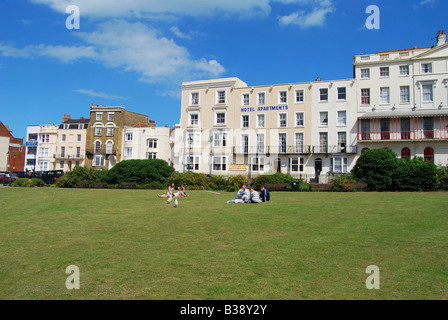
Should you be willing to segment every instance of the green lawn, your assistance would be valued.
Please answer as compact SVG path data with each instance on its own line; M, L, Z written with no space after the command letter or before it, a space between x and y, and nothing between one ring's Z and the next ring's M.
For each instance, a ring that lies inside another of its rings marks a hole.
M0 299L263 299L448 299L448 193L272 193L272 202L268 204L226 204L235 194L223 193L190 192L191 196L181 200L178 209L157 197L155 191L133 190L98 190L42 188L26 189L0 188ZM65 268L73 264L80 268L81 290L67 290ZM365 272L369 264L380 267L381 290L367 290L365 283L368 276Z

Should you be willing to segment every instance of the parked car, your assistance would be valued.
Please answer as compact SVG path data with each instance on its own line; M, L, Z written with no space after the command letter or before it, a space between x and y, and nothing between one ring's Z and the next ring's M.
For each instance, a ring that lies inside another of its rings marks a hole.
M0 184L9 184L11 182L11 178L10 178L9 174L5 173L0 173Z
M47 184L54 184L57 180L59 178L64 175L64 174L63 170L50 170L52 171L48 171L42 172L41 177L37 176L41 179Z

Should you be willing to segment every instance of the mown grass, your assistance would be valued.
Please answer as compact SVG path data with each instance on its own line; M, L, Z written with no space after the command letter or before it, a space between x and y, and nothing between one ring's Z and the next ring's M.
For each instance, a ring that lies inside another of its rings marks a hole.
M181 200L178 209L156 197L157 191L131 190L100 190L37 188L24 189L0 188L0 235L0 299L276 299L287 300L310 299L448 299L448 193L272 193L273 202L266 204L226 204L235 194L223 193L190 192L191 196ZM79 266L81 275L81 290L67 290L65 268L70 265ZM367 290L365 283L368 276L365 272L369 264L380 267L381 290Z

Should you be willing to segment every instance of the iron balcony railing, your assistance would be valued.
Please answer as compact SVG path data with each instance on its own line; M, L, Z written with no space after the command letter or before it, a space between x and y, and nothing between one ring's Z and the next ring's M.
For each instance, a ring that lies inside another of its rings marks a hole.
M390 131L372 132L363 132L358 134L358 141L391 141L414 140L448 140L448 134L442 130L418 130L416 131L404 131L394 132Z
M71 155L67 154L55 154L54 157L56 159L68 159L66 160L73 159L75 160L80 159L84 159L84 155L82 154Z

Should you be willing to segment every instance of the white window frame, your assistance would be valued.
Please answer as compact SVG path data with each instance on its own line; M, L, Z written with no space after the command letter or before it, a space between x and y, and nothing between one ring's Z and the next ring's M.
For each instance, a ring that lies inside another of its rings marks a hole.
M433 72L433 63L422 63L421 66L421 73L424 74L432 74ZM426 69L425 67L426 65Z
M192 136L192 143L191 147L194 148L200 148L201 146L201 132L199 131L186 131L185 136L185 148L187 149L191 148L190 147L188 140L189 136Z
M126 133L125 136L125 141L133 141L133 134L132 132L130 133Z
M257 95L257 105L266 105L266 92L258 92ZM264 102L262 103L260 103L260 95L264 95L264 100L263 98Z
M278 151L279 154L285 154L288 150L288 136L287 132L279 132L277 137ZM283 148L281 151L282 144L280 142L280 136L284 136L283 135L285 136L285 149L283 152Z
M215 104L218 105L225 105L227 102L227 90L223 89L219 90L216 90L216 99ZM224 101L221 101L219 95L221 93L224 92Z
M433 103L435 101L434 96L434 84L432 83L422 83L421 86L421 98L423 103ZM431 87L431 100L425 100L425 93L424 91L425 87Z
M61 142L66 142L67 140L66 134L62 134L61 137Z
M217 172L227 172L228 170L229 163L228 162L228 156L222 155L211 156L212 165L211 163L212 169L212 171ZM219 169L215 169L215 159L220 159L219 165L222 167ZM222 168L225 166L225 169ZM225 160L225 161L222 160L226 159Z
M114 145L114 141L110 140L106 141L106 154L112 154L113 152Z
M327 88L320 88L318 89L319 93L319 102L320 102L324 103L329 101L329 89ZM322 100L322 90L326 90L326 96L327 96L326 100Z
M337 101L347 101L347 87L338 87L337 90ZM342 99L339 98L340 93L339 91L340 89L344 89L345 90L344 94L344 98Z
M104 167L105 165L105 156L101 154L95 154L93 157L92 162L92 166L95 167ZM99 163L98 165L98 160L96 159L99 159Z
M189 105L192 106L199 106L200 104L200 92L196 91L194 92L190 92L190 98ZM197 103L194 102L196 102L193 97L193 95L197 95Z
M106 137L113 137L115 132L114 128L115 130L115 127L110 125L106 127Z
M301 128L305 127L305 112L301 111L299 112L295 112L295 127L297 127ZM299 114L302 115L302 122L303 122L300 126L298 123L298 116Z
M198 127L200 124L200 113L198 112L189 112L188 117L188 126L193 127ZM197 122L195 125L193 122L192 116L197 116Z
M228 147L229 142L228 139L228 133L225 131L214 131L213 134L213 147L220 148Z
M250 93L242 93L241 98L241 105L244 106L250 106ZM247 102L246 104L245 97L247 97Z
M298 104L304 104L305 102L305 89L296 89L295 92L294 96L295 100L295 103ZM302 97L301 95L301 100L297 99L299 98L298 93L300 93L301 91Z
M298 132L294 132L294 152L297 153L304 153L305 149L305 132L301 132L302 131ZM301 147L298 146L298 136L302 136L302 140L301 138L302 143Z
M266 171L265 158L263 157L251 157L250 162L250 170L253 172L258 172L262 173Z
M102 145L102 141L98 140L95 140L93 144L94 148L94 154L100 154L101 152ZM101 144L99 146L99 150L97 153L97 143Z
M192 154L193 155L186 154L184 159L185 169L188 170L187 165L191 164L192 166L191 172L192 171L200 171L201 167L201 157L200 155ZM190 158L194 159L193 160L192 163L190 163Z
M347 125L347 114L348 114L346 110L338 110L337 113L337 126L342 127L346 127ZM339 116L343 114L345 114L344 121L343 123L340 122L340 118L342 118Z
M157 159L157 153L155 152L147 152L146 155L146 159Z
M328 127L329 123L329 112L327 111L320 111L319 114L319 126L322 127ZM322 122L322 116L323 114L327 114L326 115L327 122Z
M410 86L400 86L400 104L402 104L409 105L410 103ZM407 88L407 95L406 100L403 100L403 94L402 89L405 89L403 88Z
M158 147L158 139L154 138L148 138L146 143L147 147L147 148L152 149L157 149Z
M340 157L332 157L331 160L330 168L330 172L337 173L347 173L348 171L348 166L347 157L342 157L342 156ZM341 169L340 171L336 170L336 159L340 159L341 161Z
M101 121L103 120L103 113L101 112L96 112L96 121L102 122Z
M108 112L107 117L107 121L109 122L113 122L114 120L114 114L116 113L112 112Z
M303 157L297 156L293 156L289 158L289 172L292 173L303 173L305 169L305 161ZM297 171L293 170L293 160L297 160Z
M77 142L81 142L82 140L82 136L83 135L79 134L77 136Z
M281 105L288 104L288 90L279 90L278 93L278 104ZM287 95L284 97L286 100L287 101L282 101L282 93L284 93Z
M101 137L102 135L102 131L103 127L98 125L95 126L95 131L94 136L97 137Z
M249 153L250 143L250 138L249 134L241 134L240 137L240 141L241 153L242 153L246 154ZM247 137L247 152L243 149L245 149L244 141L244 137Z
M256 133L255 138L256 136L256 149L257 153L265 154L266 152L266 134L264 133ZM262 146L260 146L258 138L260 136L264 137L263 138L263 141Z
M223 110L216 110L214 116L214 125L217 126L226 126L227 124L227 111ZM224 114L224 123L218 123L218 114Z
M256 124L256 128L264 128L262 129L266 128L266 114L262 113L260 114L258 114L256 115L257 119ZM259 126L259 117L262 116L263 116L263 126Z
M370 68L364 68L360 69L360 78L365 80L370 79ZM367 72L367 77L366 75ZM364 70L364 74L363 72Z
M250 128L250 115L248 114L242 114L241 117L241 129L246 130ZM247 122L247 126L244 126L244 117L247 117L248 118Z
M127 157L132 157L133 155L133 148L131 147L125 147L124 150L124 156Z
M278 128L287 128L288 126L288 113L285 113L281 112L283 113L278 113ZM283 121L280 117L284 115L285 117L284 122L285 120L285 125L283 125L285 126L281 125L282 120Z
M381 87L380 90L380 104L383 105L389 105L390 103L390 87ZM387 91L387 95L383 95L385 91L386 93ZM384 99L387 98L387 101L382 99Z
M390 67L380 67L380 78L389 78L390 76ZM383 71L385 71L383 72L388 74L386 75L382 75Z
M400 77L406 77L410 75L410 69L409 65L400 65L399 67L399 71Z

